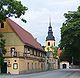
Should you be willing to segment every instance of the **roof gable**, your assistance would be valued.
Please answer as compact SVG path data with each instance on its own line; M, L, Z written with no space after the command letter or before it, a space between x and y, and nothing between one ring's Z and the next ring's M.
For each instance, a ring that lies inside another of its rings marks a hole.
M32 37L32 34L25 30L13 21L12 20L8 18L6 21L11 27L14 31L19 37L23 42L25 44L27 44L33 46L34 48L42 50L42 46L35 40L37 39L34 39L33 35Z

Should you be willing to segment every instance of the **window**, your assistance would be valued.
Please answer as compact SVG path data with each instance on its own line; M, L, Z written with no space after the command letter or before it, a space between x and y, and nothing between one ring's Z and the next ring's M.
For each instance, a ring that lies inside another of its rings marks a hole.
M30 48L28 48L28 51L30 51Z
M30 56L30 48L28 48L27 55Z
M42 57L44 57L44 53L42 53Z
M15 48L11 48L11 56L14 56L15 54Z
M44 52L42 55L43 59L44 57Z
M16 63L13 64L13 69L18 69L18 64Z
M39 52L35 51L36 52L36 56L39 54L37 53Z
M37 69L37 63L35 63L35 69Z
M40 51L39 53L39 58L40 56Z
M29 63L28 61L27 65L28 71L29 69Z
M27 48L24 48L24 52L27 53Z
M1 26L1 28L4 28L4 23L2 21Z
M32 55L34 55L34 49L32 49Z
M32 70L33 68L33 62L32 64Z
M36 52L34 50L34 55L36 55Z
M41 56L41 51L40 53L40 58Z
M54 45L55 47L55 43L54 41Z
M40 57L42 57L42 53L40 53Z
M38 50L37 54L38 58L40 56L40 52Z
M37 51L34 51L34 56L38 55L37 54Z
M48 46L50 46L50 42L48 42Z
M32 49L30 52L31 55L33 55Z

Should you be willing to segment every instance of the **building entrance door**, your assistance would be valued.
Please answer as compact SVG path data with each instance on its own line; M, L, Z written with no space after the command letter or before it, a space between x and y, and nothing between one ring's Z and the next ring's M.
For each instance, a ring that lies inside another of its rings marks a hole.
M66 64L63 64L63 69L66 69Z
M66 69L66 64L63 64L63 69Z
M1 68L1 73L7 73L7 62L4 62L4 64Z

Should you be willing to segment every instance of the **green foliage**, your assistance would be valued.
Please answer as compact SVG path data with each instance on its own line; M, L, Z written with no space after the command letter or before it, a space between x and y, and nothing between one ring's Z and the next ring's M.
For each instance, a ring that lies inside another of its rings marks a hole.
M4 54L5 54L6 51L4 47L5 47L5 41L6 40L2 39L0 41L0 48L2 48L3 55Z
M69 12L64 14L64 15L66 19L66 20L63 24L62 28L61 29L61 38L60 45L59 46L64 49L62 49L63 53L61 58L62 60L66 60L70 62L71 62L72 58L71 60L72 56L74 58L73 61L74 59L74 64L80 64L80 46L79 48L80 44L80 8L79 6L77 11L69 11Z
M58 47L54 46L55 47L52 46L51 48L53 53L53 57L55 58L59 58L57 57L58 55L57 56Z
M26 10L28 10L28 8L22 5L21 2L22 1L12 0L0 0L0 22L4 21L7 17L13 17L14 16L16 18L20 18L22 14L23 15L24 15ZM20 19L24 22L26 22L26 20L22 18Z
M18 18L19 18L24 22L26 23L26 20L20 17L23 15L24 15L26 10L28 10L28 8L22 5L21 2L22 1L12 0L0 0L0 22L2 22L6 20L6 18L11 17L15 16L13 17ZM3 35L4 34L0 33L0 47L2 50L2 52L0 52L0 66L2 66L4 61L4 57L2 56L6 53L5 46L5 40L3 39Z
M4 58L0 56L0 67L4 65Z
M51 50L49 49L51 48L47 47L48 52Z
M55 58L59 58L56 56L58 56L57 53L58 47L54 46L49 47L47 48L48 52L52 52L53 53L53 57Z
M3 39L3 35L4 34L0 33L0 50L1 48L0 53L0 68L4 63L4 59L3 54L4 56L6 52L5 45L5 40Z

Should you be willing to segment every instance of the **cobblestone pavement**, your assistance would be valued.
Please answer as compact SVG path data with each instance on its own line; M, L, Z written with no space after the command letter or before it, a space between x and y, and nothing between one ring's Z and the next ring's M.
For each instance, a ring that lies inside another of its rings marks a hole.
M30 74L26 74L16 75L5 75L7 74L0 75L0 78L80 78L80 69L72 69L66 70L62 70L58 69L60 70L56 70L43 72Z

